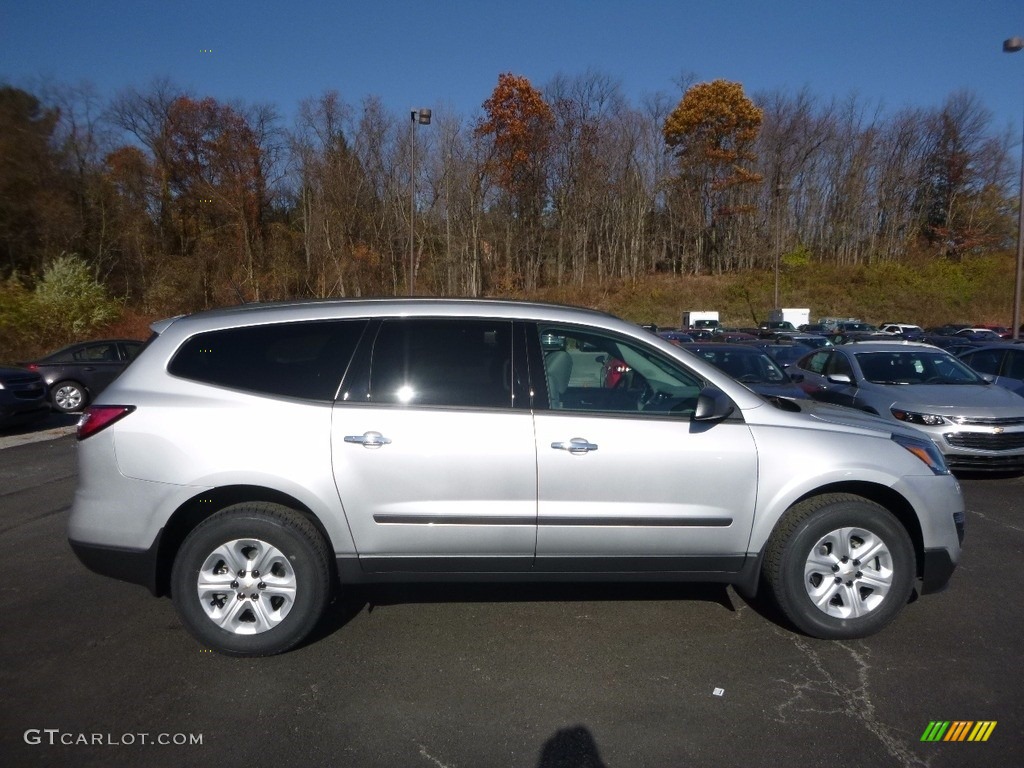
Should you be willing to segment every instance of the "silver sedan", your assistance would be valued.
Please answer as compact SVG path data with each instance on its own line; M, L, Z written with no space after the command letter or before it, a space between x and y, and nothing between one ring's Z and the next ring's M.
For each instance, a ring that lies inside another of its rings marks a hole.
M817 350L801 359L794 367L804 376L800 386L815 400L852 407L911 425L928 434L943 453L950 468L955 470L1008 471L1024 470L1024 399L1002 387L995 386L948 352L927 344L871 342Z

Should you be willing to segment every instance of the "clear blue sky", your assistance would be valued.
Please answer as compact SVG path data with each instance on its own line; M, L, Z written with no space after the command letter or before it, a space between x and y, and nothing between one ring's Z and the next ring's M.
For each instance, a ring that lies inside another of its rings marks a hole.
M1000 50L1004 38L1024 35L1024 0L644 0L445 0L377 0L321 2L302 0L1 0L0 5L0 80L29 89L43 77L67 83L92 82L105 97L127 86L143 87L161 75L201 96L274 105L289 117L300 100L335 88L349 104L375 94L395 114L417 107L449 107L464 116L475 115L503 72L522 74L540 88L555 74L578 75L594 69L621 82L633 105L645 94L660 91L681 96L672 81L682 72L694 73L699 81L723 78L741 82L749 94L774 89L796 91L804 87L823 99L856 95L891 110L906 106L936 107L956 89L972 89L995 116L994 128L1020 132L1024 111L1024 51L1009 56Z

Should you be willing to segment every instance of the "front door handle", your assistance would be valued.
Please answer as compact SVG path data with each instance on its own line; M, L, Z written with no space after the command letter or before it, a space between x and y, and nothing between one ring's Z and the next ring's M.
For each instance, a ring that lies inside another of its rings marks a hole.
M367 448L375 449L391 443L391 439L385 437L378 432L370 431L360 435L350 435L344 436L344 442L351 443L360 444Z
M576 437L567 442L555 442L551 443L552 449L565 450L574 455L582 455L598 449L598 445L591 443L586 439Z

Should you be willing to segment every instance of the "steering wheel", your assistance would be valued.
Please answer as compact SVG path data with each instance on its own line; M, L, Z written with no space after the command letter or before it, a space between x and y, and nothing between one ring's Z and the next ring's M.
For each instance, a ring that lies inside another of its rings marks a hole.
M644 377L640 376L642 387L638 399L638 410L645 410L652 406L657 405L668 397L666 393L656 390Z

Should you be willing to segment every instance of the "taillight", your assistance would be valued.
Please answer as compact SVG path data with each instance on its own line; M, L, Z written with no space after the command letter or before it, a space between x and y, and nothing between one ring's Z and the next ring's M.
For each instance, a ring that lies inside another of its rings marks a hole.
M35 363L29 363L24 366L24 367L31 371L35 372L39 370L39 365Z
M103 430L135 410L135 406L109 405L96 405L87 408L80 419L77 429L77 439L82 440Z

